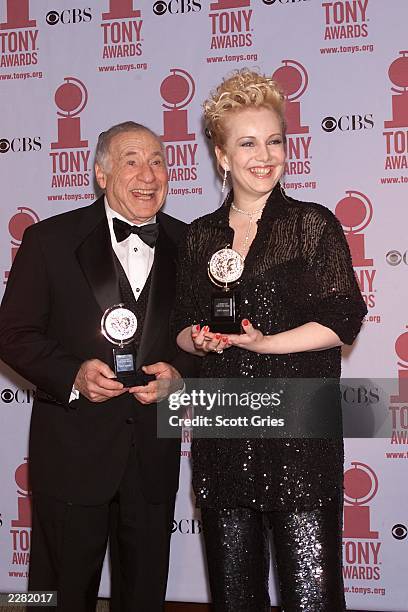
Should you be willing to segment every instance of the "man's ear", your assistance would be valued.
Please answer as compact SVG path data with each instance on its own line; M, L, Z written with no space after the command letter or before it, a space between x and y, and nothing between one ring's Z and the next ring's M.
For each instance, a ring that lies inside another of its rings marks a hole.
M101 189L105 189L106 185L106 173L98 163L95 163L95 173L96 179L98 184Z
M217 158L218 166L223 170L225 170L229 171L229 166L227 158L225 154L220 147L216 146L215 149L215 153Z

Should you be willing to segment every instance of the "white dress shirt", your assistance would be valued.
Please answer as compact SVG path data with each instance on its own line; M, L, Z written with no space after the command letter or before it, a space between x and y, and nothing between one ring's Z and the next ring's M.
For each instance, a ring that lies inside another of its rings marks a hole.
M122 266L128 279L136 300L138 299L150 273L153 264L154 258L155 247L150 247L142 241L138 235L132 234L127 238L121 242L117 242L113 227L113 218L115 217L129 224L128 220L120 214L111 209L105 195L105 209L109 227L112 247ZM140 227L156 221L156 216L148 221L137 226Z

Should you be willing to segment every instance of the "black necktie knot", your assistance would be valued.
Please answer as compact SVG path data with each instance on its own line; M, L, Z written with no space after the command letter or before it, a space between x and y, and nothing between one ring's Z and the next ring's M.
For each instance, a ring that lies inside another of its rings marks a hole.
M115 217L113 220L113 227L116 238L118 242L121 242L128 238L131 233L138 235L142 241L150 247L154 247L156 243L159 233L159 223L152 223L141 226L131 225Z

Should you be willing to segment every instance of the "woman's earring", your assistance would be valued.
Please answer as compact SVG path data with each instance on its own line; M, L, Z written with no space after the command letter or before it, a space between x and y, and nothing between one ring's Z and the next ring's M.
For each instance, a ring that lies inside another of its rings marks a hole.
M224 168L224 173L222 187L222 192L223 194L226 188L227 180L227 178L228 172L226 168Z

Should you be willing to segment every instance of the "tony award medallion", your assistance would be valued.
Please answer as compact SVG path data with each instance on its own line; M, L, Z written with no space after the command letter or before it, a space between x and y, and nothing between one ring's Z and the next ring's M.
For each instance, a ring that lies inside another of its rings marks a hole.
M208 265L208 275L213 284L222 290L211 294L211 319L208 323L211 331L225 333L240 333L241 328L240 315L240 295L238 291L231 289L239 281L244 269L244 259L238 252L230 248L226 247L213 254Z
M117 304L106 310L101 321L101 330L103 334L111 343L117 345L113 349L113 354L114 370L118 381L122 383L124 386L129 387L146 384L144 373L136 371L136 356L132 344L134 338L137 330L137 320L136 315L122 304Z

